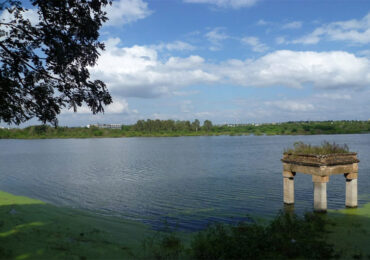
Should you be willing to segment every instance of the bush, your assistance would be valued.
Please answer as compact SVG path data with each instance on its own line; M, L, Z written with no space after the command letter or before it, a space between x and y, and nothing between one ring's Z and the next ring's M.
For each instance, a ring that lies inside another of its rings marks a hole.
M143 242L143 249L144 254L141 258L148 259L176 259L183 258L185 252L183 244L181 240L176 236L172 233L167 234L165 233L158 233L156 237L151 237L147 239Z
M146 248L151 252L147 257L158 259L182 259L186 258L191 259L284 259L288 258L293 259L327 259L334 256L333 246L329 244L325 241L326 230L325 229L326 221L319 215L312 213L307 214L303 217L299 217L286 213L279 213L268 225L264 225L253 223L241 223L235 226L220 224L213 225L205 230L198 233L193 237L190 247L186 249L180 239L172 234L166 235L157 240L149 240L152 242L146 244Z
M318 155L329 154L335 154L339 153L341 154L345 153L349 153L349 149L347 145L346 144L342 145L339 145L334 142L330 143L326 141L325 141L319 146L312 146L309 144L305 144L302 142L295 142L293 148L285 149L284 151L285 153L294 154L314 154Z

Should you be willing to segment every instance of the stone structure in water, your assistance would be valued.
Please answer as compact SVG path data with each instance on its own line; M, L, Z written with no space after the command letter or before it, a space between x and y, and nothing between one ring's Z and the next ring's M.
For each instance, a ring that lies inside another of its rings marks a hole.
M284 153L282 160L283 164L283 178L284 200L284 204L294 204L294 178L297 172L312 175L312 180L314 184L314 210L320 212L325 212L327 209L327 194L326 187L331 175L344 174L346 182L346 198L345 203L346 207L357 207L358 203L357 194L358 164L357 153L332 154L322 155L298 154Z

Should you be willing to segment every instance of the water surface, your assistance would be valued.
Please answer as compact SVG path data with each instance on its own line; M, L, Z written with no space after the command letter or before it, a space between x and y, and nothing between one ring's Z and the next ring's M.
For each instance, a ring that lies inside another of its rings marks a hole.
M268 217L273 216L283 207L282 198L282 165L280 161L283 149L298 141L319 145L323 140L334 141L340 144L346 143L352 151L358 152L358 156L361 161L359 165L359 206L370 201L369 188L370 182L370 134L357 135L276 136L239 136L156 138L82 139L16 140L0 140L0 189L14 194L28 196L58 205L90 210L102 214L127 217L147 223L158 229L165 225L182 229L193 230L205 227L209 223L214 221L229 222L238 221L248 216L257 216ZM295 211L300 214L312 210L313 198L313 187L311 176L297 173L295 184ZM341 175L331 177L328 186L328 207L332 209L343 208L345 197L345 178Z

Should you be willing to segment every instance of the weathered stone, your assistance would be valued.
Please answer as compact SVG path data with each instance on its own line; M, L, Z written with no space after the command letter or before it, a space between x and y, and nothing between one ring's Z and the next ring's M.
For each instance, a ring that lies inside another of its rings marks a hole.
M315 182L321 182L325 183L329 182L329 176L322 176L312 175L312 181Z
M358 194L357 187L357 179L346 179L346 199L345 203L346 207L348 207L353 208L358 206L358 202L357 195Z
M319 212L326 212L327 208L327 190L326 192L327 183L325 182L314 182L314 211Z
M357 163L360 161L357 158L357 154L355 153L333 154L319 155L305 154L294 154L284 153L283 156L282 161L285 163L292 163L305 166L310 166L317 167L322 166L341 165Z
M300 172L306 174L322 176L328 176L336 174L341 174L353 172L357 172L358 167L357 164L342 165L334 166L319 166L321 167L305 166L301 165L291 164L284 163L285 166L283 167L284 171L296 172Z
M294 179L293 177L287 178L289 177L284 177L283 180L284 198L284 203L287 204L294 204Z
M290 178L295 176L295 172L287 171L283 171L283 177L285 177Z
M350 153L346 154L313 155L302 155L284 154L282 161L283 162L284 196L284 204L294 204L294 177L296 172L299 172L312 175L312 180L314 184L314 210L324 212L327 210L327 199L326 184L329 180L329 176L337 174L343 174L346 178L346 207L357 207L358 202L357 197L358 160L356 153Z
M352 173L348 173L344 174L345 178L349 180L356 179L358 178L358 173L356 172L350 172Z

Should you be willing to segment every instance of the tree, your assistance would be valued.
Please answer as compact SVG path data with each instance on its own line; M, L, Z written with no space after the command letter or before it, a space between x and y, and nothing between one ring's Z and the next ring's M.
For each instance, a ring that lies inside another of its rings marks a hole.
M203 124L203 127L202 127L206 132L207 130L207 132L211 130L213 126L211 121L209 120L205 120Z
M197 132L200 128L200 121L197 119L195 119L193 123L192 121L191 127L192 125L192 130Z
M35 117L44 123L49 122L57 125L57 116L64 107L73 108L76 113L78 107L85 103L93 113L104 112L103 106L111 103L112 99L104 83L99 80L91 80L88 68L95 65L99 55L99 51L104 49L104 44L98 41L100 28L107 19L106 14L103 10L106 5L110 4L110 0L29 0L37 10L39 21L31 21L25 17L27 11L18 0L7 0L0 4L0 13L5 12L9 13L10 20L0 19L0 122L19 124Z

